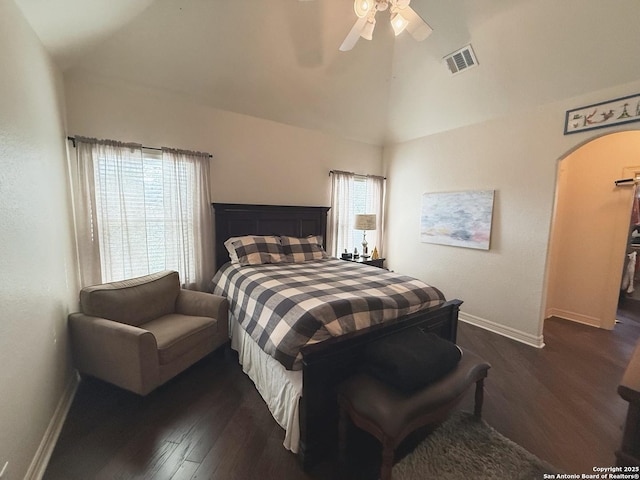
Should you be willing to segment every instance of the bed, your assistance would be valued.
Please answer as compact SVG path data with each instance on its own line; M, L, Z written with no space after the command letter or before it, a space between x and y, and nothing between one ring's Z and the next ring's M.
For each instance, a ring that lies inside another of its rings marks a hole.
M343 333L332 321L332 330L322 328L319 335L308 335L290 350L290 342L270 341L264 332L255 333L246 323L261 317L269 321L280 314L276 306L271 311L261 306L259 311L230 308L231 345L238 353L243 369L255 384L276 420L285 430L284 446L297 454L304 468L309 469L337 445L337 406L335 387L358 369L362 353L368 344L393 333L416 326L455 342L459 307L462 302L458 300L445 301L436 294L418 300L419 307L405 305L404 298L414 293L403 293L393 303L400 306L395 313L377 303L364 315L386 320ZM358 265L331 258L317 258L301 264L283 264L284 272L279 273L278 264L240 267L229 265L229 254L224 244L229 238L256 235L302 238L317 236L325 241L328 207L306 207L215 203L216 259L218 268L212 290L236 296L236 302L253 302L252 297L264 297L267 293L257 289L276 280L274 276L289 277L309 274L311 279L299 294L306 294L315 282L314 278L325 277L325 270L341 272L343 277L352 272L354 276L378 276L383 283L395 274L372 266ZM232 287L228 277L240 277L239 285L251 285L251 293L241 292L241 288ZM310 300L316 310L326 308L314 300ZM359 309L355 323L361 323L363 312ZM316 325L317 319L313 318L307 325ZM380 298L394 295L383 293ZM244 295L244 300L238 300L238 295ZM348 325L354 319L348 315Z

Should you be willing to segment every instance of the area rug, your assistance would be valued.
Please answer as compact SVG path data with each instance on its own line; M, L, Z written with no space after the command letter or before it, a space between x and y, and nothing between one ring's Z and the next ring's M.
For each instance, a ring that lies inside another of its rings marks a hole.
M558 473L557 469L539 459L517 444L503 436L483 421L466 412L458 412L436 429L409 454L393 467L393 480L459 480L463 479L484 480L541 480L544 473Z

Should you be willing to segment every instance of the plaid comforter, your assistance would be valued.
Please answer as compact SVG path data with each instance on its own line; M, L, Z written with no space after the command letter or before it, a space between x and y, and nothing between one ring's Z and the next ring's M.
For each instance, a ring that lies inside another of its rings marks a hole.
M212 281L212 292L229 298L231 313L263 350L272 356L290 370L301 370L301 348L307 344L317 342L444 303L444 296L440 291L416 279L374 267L332 258L302 263L287 263L243 266L227 263L218 271Z

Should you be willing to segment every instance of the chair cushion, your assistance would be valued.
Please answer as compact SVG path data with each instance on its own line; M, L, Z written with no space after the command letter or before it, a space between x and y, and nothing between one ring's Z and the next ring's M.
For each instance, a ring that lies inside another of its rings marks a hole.
M198 316L190 316L178 314L169 314L153 320L141 325L140 327L152 333L156 339L158 349L159 363L163 365L170 363L190 350L196 345L208 339L213 339L217 331L217 322L214 318Z
M425 332L419 328L414 327L386 337L367 346L364 353L363 370L378 379L404 392L410 393L423 387L437 380L455 368L460 360L462 355L460 348L453 343L440 337L434 333Z
M151 320L175 311L176 300L180 290L179 274L174 271L166 271L135 278L93 286L83 288L80 293L80 300L83 313L89 315L108 319L135 326L139 326Z

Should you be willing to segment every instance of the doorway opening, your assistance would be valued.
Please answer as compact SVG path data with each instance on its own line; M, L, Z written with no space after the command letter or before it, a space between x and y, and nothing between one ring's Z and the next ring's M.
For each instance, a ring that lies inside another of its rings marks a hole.
M635 176L636 169L640 173L640 131L634 130L608 134L592 139L571 152L558 163L558 170L555 205L549 245L545 317L555 316L605 329L613 329L616 322L622 277L630 233L630 219L634 195L634 188L617 187L614 181Z

